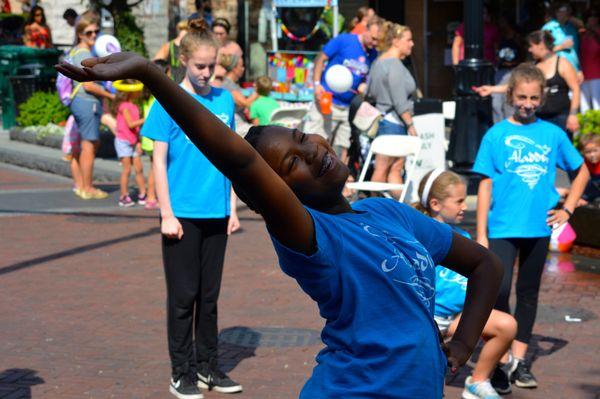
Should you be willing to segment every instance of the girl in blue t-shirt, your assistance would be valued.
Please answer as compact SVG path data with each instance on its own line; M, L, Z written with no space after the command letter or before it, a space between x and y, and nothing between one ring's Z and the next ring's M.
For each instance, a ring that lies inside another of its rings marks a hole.
M511 378L517 387L536 388L537 382L525 358L536 315L539 290L550 239L551 226L555 228L565 223L571 215L589 179L589 172L577 150L573 147L564 131L550 123L536 118L535 112L543 101L545 81L543 73L533 65L522 64L513 71L508 84L507 99L515 110L513 116L496 124L484 135L473 170L484 176L479 185L477 212L477 241L482 245L488 247L501 258L505 271L496 309L510 313L509 302L514 262L519 257L519 271L516 284L517 296L515 315L518 325L517 335L511 347L512 353L517 362ZM568 196L560 209L556 209L559 197L554 184L557 167L567 171L578 171Z
M141 132L143 136L153 140L153 166L156 188L160 206L163 260L167 292L167 335L172 374L169 390L176 397L184 399L198 399L202 397L200 387L228 393L241 392L242 386L232 380L217 367L218 344L217 307L228 234L239 227L234 196L230 195L231 189L229 180L217 170L198 148L191 142L178 125L163 108L164 100L160 98L151 107ZM234 105L231 95L224 90L211 87L209 81L215 66L218 46L204 20L193 20L188 23L188 32L180 42L180 58L186 72L181 84L181 88L231 128L236 128L233 121Z
M388 199L372 198L350 205L341 193L350 171L336 156L331 146L320 136L278 126L253 127L244 140L212 113L165 76L147 60L131 53L118 53L105 58L85 60L85 70L63 63L57 69L75 80L138 78L149 88L164 108L208 159L234 183L238 195L264 218L284 272L296 279L301 288L316 301L325 323L321 336L326 347L317 355L317 365L301 393L301 398L441 398L446 364L454 371L467 360L477 342L494 303L502 274L500 262L486 249L406 205ZM441 264L470 278L463 314L453 338L445 346L446 358L442 350L433 317L435 264Z
M494 309L483 329L481 337L485 342L471 376L466 378L462 399L490 399L499 398L498 393L507 394L511 391L509 382L502 367L497 365L508 349L516 334L517 326L515 319L511 315ZM452 229L470 239L471 235L455 226L462 223L466 209L466 185L459 175L443 169L435 169L424 176L418 188L420 201L413 206L439 222L451 225ZM468 280L463 276L439 264L436 268L435 288L436 292L434 317L441 332L445 339L452 337L456 331L463 310Z

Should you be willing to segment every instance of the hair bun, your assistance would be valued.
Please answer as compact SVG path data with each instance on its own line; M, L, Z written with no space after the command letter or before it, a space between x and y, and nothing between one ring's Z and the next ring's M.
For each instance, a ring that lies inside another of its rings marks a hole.
M210 32L210 27L206 21L202 18L196 18L188 21L188 32L201 35L206 34Z

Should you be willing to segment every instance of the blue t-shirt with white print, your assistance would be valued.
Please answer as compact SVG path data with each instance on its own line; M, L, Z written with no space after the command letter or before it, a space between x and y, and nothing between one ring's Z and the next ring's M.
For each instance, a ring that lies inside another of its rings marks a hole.
M317 364L299 396L304 399L325 398L442 398L446 360L440 346L437 329L433 319L435 287L435 266L446 257L452 242L452 233L449 227L432 219L405 205L389 199L374 198L360 201L352 206L356 212L331 215L307 208L314 221L317 249L314 254L307 256L287 248L272 237L282 271L297 280L300 286L318 305L321 315L326 321L321 337L325 347L316 357Z
M577 170L582 164L584 160L570 142L565 132L553 124L539 119L533 123L524 125L517 125L507 119L498 123L488 130L483 138L474 164L473 171L491 178L492 182L491 202L488 219L488 238L511 238L544 237L551 235L551 228L546 224L547 212L555 207L560 197L555 187L556 167L568 171Z
M354 34L346 33L338 36L332 39L324 46L322 51L328 58L327 65L322 75L321 83L326 90L333 92L333 103L339 105L347 107L351 102L355 94L350 90L343 93L337 93L332 91L327 85L325 78L328 70L331 66L340 64L346 66L352 74L353 78L352 90L356 91L360 83L364 82L369 71L370 66L377 56L377 51L373 49L366 51L360 42L358 35Z
M436 269L435 290L436 288L435 301L435 316L448 317L456 315L462 312L466 295L468 279L460 274L441 265L437 265ZM455 226L450 226L454 231L471 240L471 235L467 232Z
M175 216L185 218L224 218L230 214L230 191L231 183L202 153L189 139L178 125L164 109L157 99L151 108L141 131L142 135L156 141L168 142L167 169L167 176L171 206ZM235 130L234 113L234 102L230 93L220 88L212 88L207 96L201 96L194 93L188 93L233 130Z

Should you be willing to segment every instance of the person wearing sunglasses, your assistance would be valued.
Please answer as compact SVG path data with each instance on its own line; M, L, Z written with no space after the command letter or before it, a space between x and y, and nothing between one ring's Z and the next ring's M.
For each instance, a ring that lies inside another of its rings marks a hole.
M103 199L109 195L105 192L92 186L94 161L96 152L100 142L100 122L103 112L102 99L114 100L114 95L109 92L96 82L87 82L80 84L73 82L72 101L70 105L71 111L75 118L81 139L81 152L78 158L78 162L81 173L81 183L76 193L81 199ZM83 60L92 56L91 52L100 31L97 17L81 17L76 26L77 43L72 52L72 63L80 67Z
M39 6L34 6L32 8L25 26L23 39L25 46L37 48L50 48L53 46L52 41L51 31L46 22L45 14L43 8Z

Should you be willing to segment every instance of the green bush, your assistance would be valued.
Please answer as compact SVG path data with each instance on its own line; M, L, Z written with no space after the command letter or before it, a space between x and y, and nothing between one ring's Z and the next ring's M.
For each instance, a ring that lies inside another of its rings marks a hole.
M600 135L600 110L589 110L582 114L578 114L578 117L580 125L580 129L579 133L574 138L574 145L578 147L579 139L582 135L591 133Z
M69 109L61 103L57 93L43 92L35 92L26 102L19 105L19 115L16 119L17 123L22 127L33 126L46 125L50 123L58 124L65 121L68 117L70 113Z
M24 132L30 132L35 134L37 140L41 140L47 137L52 136L57 136L62 137L65 133L65 128L52 123L42 126L30 126L23 129Z

